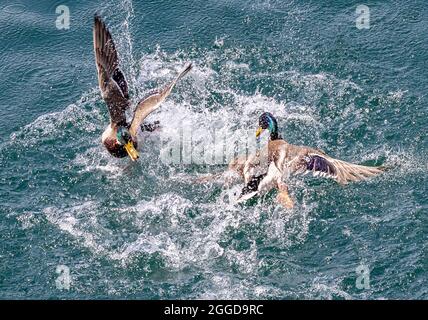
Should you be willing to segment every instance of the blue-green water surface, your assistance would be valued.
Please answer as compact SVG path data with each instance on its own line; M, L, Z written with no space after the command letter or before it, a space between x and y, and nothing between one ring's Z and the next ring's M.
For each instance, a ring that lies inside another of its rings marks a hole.
M365 1L370 10L370 29L356 28L358 1L262 0L178 0L50 1L0 0L0 67L2 76L0 92L0 298L85 299L207 299L428 299L427 215L428 15L427 1ZM255 130L259 113L267 110L277 115L283 137L290 142L323 149L332 156L352 162L384 165L391 169L376 178L342 187L333 181L304 177L292 179L289 187L297 206L291 211L284 210L270 197L242 207L227 200L232 191L214 183L200 184L189 183L195 174L212 170L219 172L224 168L164 164L159 158L159 133L148 138L142 146L140 161L131 165L129 160L111 158L99 141L109 117L97 85L92 43L92 24L95 11L104 17L114 36L134 101L170 80L187 60L194 62L194 68L150 120L160 120L163 132L175 132L182 121L190 121L196 135L209 138L209 130L202 130L219 121L225 124L225 131L232 135L240 129ZM70 29L56 29L56 7L64 4L70 8ZM70 289L58 288L57 266L68 266L71 278ZM369 268L369 287L359 289L356 269L362 265Z

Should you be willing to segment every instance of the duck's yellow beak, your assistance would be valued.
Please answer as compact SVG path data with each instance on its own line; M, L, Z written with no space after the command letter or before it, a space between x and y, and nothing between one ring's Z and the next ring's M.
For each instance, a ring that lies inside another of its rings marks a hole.
M256 138L258 138L263 131L264 129L262 127L258 127L257 131L256 132Z
M138 152L135 148L132 142L130 140L124 147L132 161L136 161L139 157L139 153Z

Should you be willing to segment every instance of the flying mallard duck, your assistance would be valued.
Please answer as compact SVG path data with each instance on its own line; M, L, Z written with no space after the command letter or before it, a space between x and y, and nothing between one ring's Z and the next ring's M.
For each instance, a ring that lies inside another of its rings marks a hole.
M125 111L130 107L131 103L129 99L128 86L123 73L119 67L119 62L117 52L111 35L105 24L97 14L94 19L94 28L93 32L95 56L98 73L98 79L103 99L105 100L110 114L110 123L102 135L102 142L107 149L113 156L121 158L128 155L134 161L139 158L138 150L137 131L146 117L152 112L157 109L160 105L171 92L177 81L190 71L192 66L190 63L186 65L183 71L170 83L164 89L158 89L143 99L136 105L134 115L132 120L129 124L126 119ZM149 131L153 131L153 126L147 126L143 128Z
M292 174L297 174L301 173L306 174L312 172L314 176L318 176L332 178L341 184L345 184L349 182L363 180L383 172L383 167L371 167L349 163L344 161L335 159L327 155L323 151L304 146L298 146L290 144L281 138L278 132L278 126L277 121L271 113L265 112L259 118L259 126L256 132L257 139L263 131L268 129L270 133L269 141L266 148L247 158L243 157L239 157L233 160L229 166L229 170L237 172L245 179L245 185L238 200L239 202L247 200L257 195L263 194L275 188L279 191L277 199L285 208L292 208L294 204L288 193L288 187L283 181L283 177Z

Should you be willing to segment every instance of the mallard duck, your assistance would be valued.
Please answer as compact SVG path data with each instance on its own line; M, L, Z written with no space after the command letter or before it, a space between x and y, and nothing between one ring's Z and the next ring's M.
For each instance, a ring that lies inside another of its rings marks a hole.
M229 170L237 172L244 178L246 184L242 191L238 201L245 201L257 195L263 194L275 188L279 191L277 198L278 201L287 208L292 208L294 204L288 193L288 187L283 181L284 177L294 174L304 173L303 174L311 173L315 176L330 178L341 184L347 184L348 182L364 180L383 172L383 167L372 167L354 164L340 160L332 158L322 151L310 147L293 145L288 143L282 139L278 132L278 124L276 119L271 113L265 112L259 118L259 126L256 132L256 137L259 138L260 134L265 130L269 130L270 135L268 145L259 152L247 158L243 157L237 158L230 163Z
M128 91L128 85L124 75L119 66L119 61L117 52L111 35L105 24L99 16L95 14L93 34L95 58L98 74L99 86L101 90L102 96L106 103L109 111L110 119L110 123L102 135L102 142L111 155L120 158L128 156L134 161L138 159L139 155L137 149L138 145L137 136L137 132L143 121L149 114L158 108L165 99L171 92L177 81L190 71L192 66L189 62L175 79L162 89L157 89L137 103L132 120L129 124L126 119L125 111L129 108L131 104ZM142 129L151 130L155 127L148 125Z

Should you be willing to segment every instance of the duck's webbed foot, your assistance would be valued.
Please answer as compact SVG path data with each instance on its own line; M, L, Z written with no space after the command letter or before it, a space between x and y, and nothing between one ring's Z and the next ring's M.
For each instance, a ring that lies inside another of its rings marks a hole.
M153 132L158 129L160 128L160 122L158 121L156 121L152 123L143 123L141 126L142 133L143 132Z
M278 182L278 190L279 192L277 196L277 201L287 209L291 209L294 207L294 203L290 196L288 192L288 187L285 183L281 182Z

